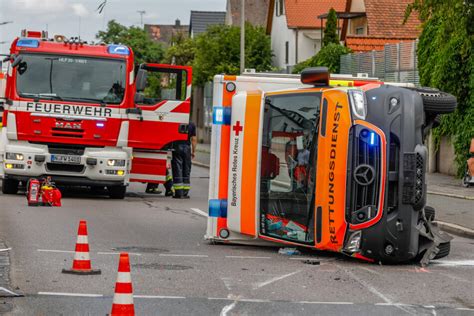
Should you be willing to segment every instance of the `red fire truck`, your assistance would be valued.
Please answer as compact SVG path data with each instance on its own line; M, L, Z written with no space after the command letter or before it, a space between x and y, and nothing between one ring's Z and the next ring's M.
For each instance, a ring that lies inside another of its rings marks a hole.
M22 36L13 41L8 59L10 63L6 76L5 102L0 147L0 160L3 176L2 190L4 194L16 194L20 183L24 183L31 178L50 176L54 183L95 187L106 187L111 198L124 198L128 182L161 183L165 181L169 150L173 141L186 139L189 120L192 74L191 67L157 64L135 65L133 52L129 47L122 45L89 45L78 38L66 38L60 35L49 40L45 32L22 31Z

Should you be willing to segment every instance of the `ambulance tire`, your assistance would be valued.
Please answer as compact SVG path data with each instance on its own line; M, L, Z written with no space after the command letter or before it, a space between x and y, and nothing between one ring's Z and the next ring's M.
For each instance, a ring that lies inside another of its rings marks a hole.
M3 179L2 182L2 193L5 194L17 194L19 182L17 180L11 179Z
M107 187L107 188L109 192L109 197L112 199L123 199L125 198L126 190L126 186L122 185L118 185L120 186L111 186Z
M436 89L422 87L415 90L421 95L423 102L425 112L432 114L446 114L454 112L457 106L457 101L456 97L448 93L443 92Z
M438 252L433 259L434 260L440 259L445 257L449 255L451 246L451 242L450 241L443 243L439 244L438 248L439 250Z

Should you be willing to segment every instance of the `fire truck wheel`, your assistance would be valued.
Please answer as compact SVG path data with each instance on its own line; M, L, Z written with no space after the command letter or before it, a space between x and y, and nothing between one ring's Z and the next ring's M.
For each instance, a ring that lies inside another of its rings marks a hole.
M110 186L108 187L109 195L111 199L124 199L125 197L126 190L126 186L122 185L118 186Z
M16 194L18 191L18 187L19 183L17 180L9 179L3 179L2 184L2 193L5 194Z
M436 89L422 87L415 90L422 96L425 111L430 114L445 114L454 112L457 106L457 101L456 97L450 94L440 91Z

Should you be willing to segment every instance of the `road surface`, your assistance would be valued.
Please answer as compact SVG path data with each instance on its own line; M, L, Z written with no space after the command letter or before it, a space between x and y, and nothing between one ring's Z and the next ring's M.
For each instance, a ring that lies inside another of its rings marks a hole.
M117 271L119 251L130 252L135 307L137 315L272 315L276 314L295 315L405 315L474 315L474 240L455 237L450 256L423 269L415 265L384 266L369 264L337 255L311 251L299 256L278 255L278 248L219 245L213 245L203 240L206 224L208 170L193 166L192 199L183 201L144 193L145 185L134 184L125 200L111 200L88 191L75 190L66 194L61 208L27 208L24 196L0 196L0 238L10 248L10 279L9 289L25 296L1 299L0 310L11 315L104 315L110 312ZM80 276L61 274L62 268L71 268L78 224L81 219L87 220L93 268L101 269L102 275ZM304 263L307 257L318 264Z

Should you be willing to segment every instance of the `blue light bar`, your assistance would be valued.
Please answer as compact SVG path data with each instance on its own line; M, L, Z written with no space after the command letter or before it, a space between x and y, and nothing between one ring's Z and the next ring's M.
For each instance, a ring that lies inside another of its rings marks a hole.
M17 47L35 48L38 48L39 46L39 40L35 39L19 39L17 42Z
M97 122L96 125L96 127L101 128L103 128L105 125L105 123L101 122Z
M130 51L129 48L123 45L116 45L112 44L114 45L109 45L107 49L108 53L112 54L121 55L127 56L130 55Z
M213 109L213 124L216 125L230 125L231 121L231 109L232 108L228 107L215 106Z
M375 134L376 133L372 132L370 134L370 142L369 140L370 145L375 145Z
M227 200L211 199L209 201L209 216L212 217L218 217L227 218Z

